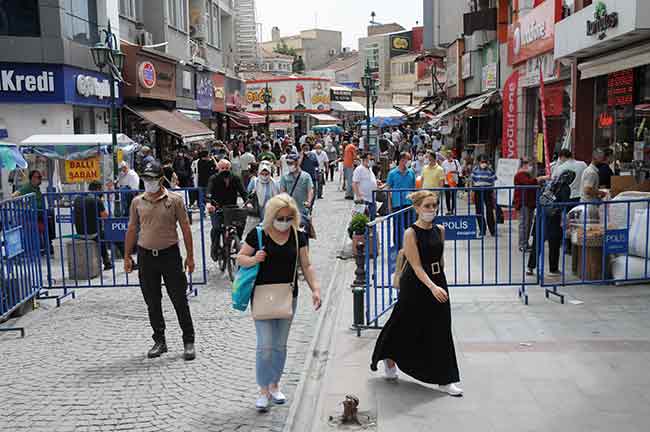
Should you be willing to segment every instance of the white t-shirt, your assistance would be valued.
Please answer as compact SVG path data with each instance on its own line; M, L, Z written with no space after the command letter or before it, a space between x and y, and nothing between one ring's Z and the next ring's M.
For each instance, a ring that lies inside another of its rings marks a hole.
M139 183L140 179L138 174L132 169L129 169L125 175L120 171L118 179L118 187L122 188L128 186L132 190L139 190Z
M448 184L447 177L448 174L454 172L456 173L455 178L456 176L456 181L457 181L459 174L460 176L461 167L459 162L455 159L454 158L451 162L447 159L445 159L442 163L441 165L444 171L445 175L445 184Z
M256 160L255 156L252 153L246 152L239 157L241 167L241 171L247 171L249 168L250 164Z
M391 139L393 143L399 143L401 137L399 132L397 131L393 131L392 134Z
M573 182L570 186L571 190L571 199L580 198L581 196L581 189L582 177L583 173L587 167L587 163L573 159L569 159L555 168L554 176L558 176L567 171L573 171L576 175L576 176Z
M313 153L316 157L318 161L320 170L326 170L326 168L329 162L329 159L326 152L322 150L320 154L319 155L317 151L313 151Z
M372 202L372 192L377 189L377 181L374 172L370 169L362 165L360 165L354 170L353 175L353 183L358 183L359 187L359 193L362 195L356 198L358 198L368 202Z

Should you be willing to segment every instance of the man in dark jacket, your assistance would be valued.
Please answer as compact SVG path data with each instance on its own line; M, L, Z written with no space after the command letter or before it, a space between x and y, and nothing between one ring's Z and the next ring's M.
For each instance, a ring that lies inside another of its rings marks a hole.
M246 191L240 178L231 174L231 163L226 159L221 159L218 164L218 173L210 177L207 188L206 199L208 212L210 213L212 226L211 233L211 257L215 262L221 247L220 243L224 220L222 210L227 207L236 207L238 195L246 202L247 196ZM240 238L244 232L239 232Z
M173 162L173 170L176 174L179 180L179 186L182 188L192 187L191 170L191 160L187 157L183 148L181 148Z

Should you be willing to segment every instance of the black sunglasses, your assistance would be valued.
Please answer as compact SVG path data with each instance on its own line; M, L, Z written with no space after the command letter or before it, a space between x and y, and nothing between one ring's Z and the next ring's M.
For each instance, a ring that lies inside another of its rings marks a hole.
M275 220L279 222L292 222L294 221L294 217L276 217L276 219Z

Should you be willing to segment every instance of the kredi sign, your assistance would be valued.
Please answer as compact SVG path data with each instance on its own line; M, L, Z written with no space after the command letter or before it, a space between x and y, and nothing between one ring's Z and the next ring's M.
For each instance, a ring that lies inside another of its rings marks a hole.
M613 12L608 14L606 6L603 2L597 2L594 13L595 21L587 21L587 35L592 36L598 34L598 39L604 39L606 36L606 31L611 28L614 28L618 26L618 12Z
M4 92L28 92L32 93L37 92L48 92L55 93L55 87L54 72L47 71L43 71L37 74L23 73L18 72L14 69L6 69L0 70L0 90Z

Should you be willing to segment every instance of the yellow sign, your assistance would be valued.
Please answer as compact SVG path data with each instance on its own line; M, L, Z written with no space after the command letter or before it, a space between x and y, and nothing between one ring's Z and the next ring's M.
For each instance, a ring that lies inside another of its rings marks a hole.
M118 149L117 157L117 161L118 165L124 160L124 154L122 149Z
M540 163L544 162L544 135L540 132L537 136L537 161Z
M67 160L65 163L65 169L66 179L68 183L84 183L94 181L100 179L100 165L99 158L96 157L83 160Z
M409 39L402 37L394 37L392 43L393 43L393 47L394 49L403 50L408 50L409 48Z

